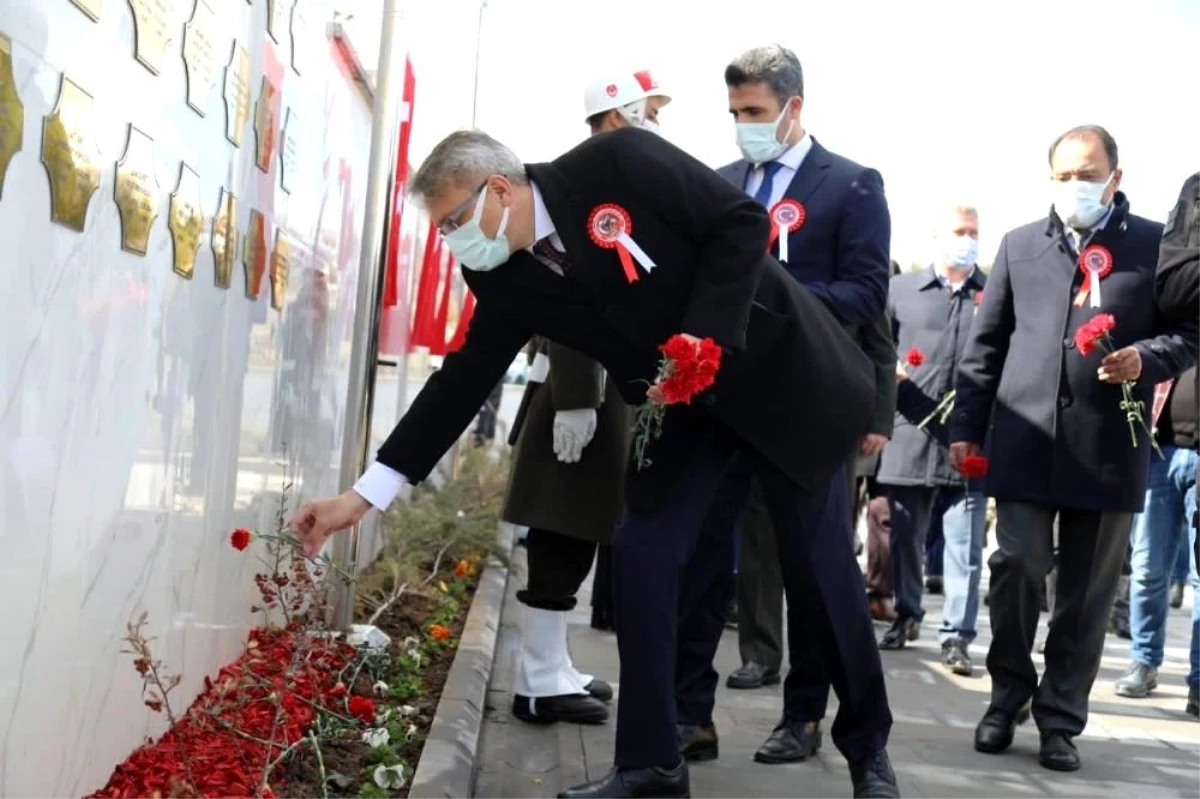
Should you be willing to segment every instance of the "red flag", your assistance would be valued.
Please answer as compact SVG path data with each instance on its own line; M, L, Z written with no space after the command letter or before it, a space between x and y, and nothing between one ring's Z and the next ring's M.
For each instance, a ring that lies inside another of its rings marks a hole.
M399 257L401 230L401 223L409 162L408 157L411 134L413 107L415 96L415 77L410 59L406 57L404 85L399 115L400 125L399 143L394 178L392 209L389 230L383 302L384 308L400 304L400 287L407 284L407 274L401 274L403 265Z
M431 354L446 355L447 341L448 312L454 281L454 269L456 262L452 254L447 260L443 282L442 293L436 315L433 320L431 333L432 341L430 345Z
M453 335L447 346L447 352L457 351L463 345L475 307L475 297L469 288L465 288L465 296L463 306Z
M410 341L410 348L421 346L432 347L432 322L436 308L438 281L440 270L440 238L431 220L424 244L424 253L414 308Z

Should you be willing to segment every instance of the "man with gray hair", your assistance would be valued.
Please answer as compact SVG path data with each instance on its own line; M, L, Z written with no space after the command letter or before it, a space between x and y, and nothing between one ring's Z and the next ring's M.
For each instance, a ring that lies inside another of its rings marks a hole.
M782 542L788 593L828 596L811 612L818 617L815 644L847 661L880 663L862 594L842 598L828 588L862 582L849 540L828 535L814 520L834 501L842 514L848 498L829 495L827 487L862 433L871 411L873 386L870 364L834 317L765 251L769 225L763 208L704 165L656 135L639 129L622 129L592 137L551 163L524 165L505 147L479 131L454 133L436 146L411 183L460 264L478 305L464 344L425 385L354 488L338 497L304 503L291 523L307 553L318 552L330 534L356 524L372 507L386 509L404 483L422 481L467 425L489 390L531 336L540 334L599 362L629 404L643 405L660 366L660 346L677 333L697 346L708 337L722 349L715 384L688 403L668 406L660 435L646 447L650 463L630 469L624 518L614 543L621 693L613 770L600 779L559 794L568 797L689 796L691 787L676 735L674 671L678 617L717 594L712 587L731 573L732 539L700 535L705 512L733 461L748 462L763 486ZM867 755L850 764L857 796L895 796L895 778L884 747L891 722L883 673L854 682L832 673L840 703L838 723L874 732Z

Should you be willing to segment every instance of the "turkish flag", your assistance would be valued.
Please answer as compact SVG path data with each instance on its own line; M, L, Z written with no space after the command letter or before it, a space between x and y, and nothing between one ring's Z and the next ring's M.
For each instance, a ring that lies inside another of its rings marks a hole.
M442 286L442 292L437 312L432 324L430 351L435 355L445 355L447 350L448 311L451 299L454 280L454 269L456 262L452 255L447 259Z
M459 349L463 345L475 307L475 297L469 288L465 288L465 295L463 307L460 313L454 334L447 346L447 352L453 352Z
M433 347L435 342L434 327L441 261L441 241L431 219L425 241L423 261L416 294L409 349L420 346Z
M400 305L401 286L407 286L407 273L402 269L404 261L399 257L401 233L401 224L407 178L409 145L411 137L413 107L415 96L415 78L410 57L406 57L402 99L399 112L400 130L397 158L393 179L393 196L388 238L383 307L388 308Z

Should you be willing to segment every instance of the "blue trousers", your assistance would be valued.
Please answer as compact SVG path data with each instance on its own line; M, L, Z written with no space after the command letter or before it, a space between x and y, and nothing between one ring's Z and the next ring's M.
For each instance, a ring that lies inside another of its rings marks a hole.
M744 506L752 478L759 480L773 521L789 606L804 609L789 624L789 649L812 654L839 697L839 711L831 731L835 744L851 762L885 747L892 722L882 668L852 543L847 536L828 533L845 524L849 506L845 476L839 471L822 490L806 495L774 467L725 438L718 437L700 447L687 473L654 512L627 512L613 545L617 575L621 687L616 736L615 765L626 768L675 765L679 760L676 723L710 723L718 676L711 666L719 642L732 585L732 538L737 518ZM818 717L826 709L823 689Z

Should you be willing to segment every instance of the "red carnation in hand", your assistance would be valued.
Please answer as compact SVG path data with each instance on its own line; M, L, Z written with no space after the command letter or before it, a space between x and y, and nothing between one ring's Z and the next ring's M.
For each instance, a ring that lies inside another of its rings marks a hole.
M980 455L968 455L963 460L958 470L961 474L969 479L975 479L984 477L988 471L988 461L987 457Z
M236 528L230 536L230 542L234 549L241 551L246 549L252 541L253 537L250 531L244 528Z
M354 696L349 699L348 707L350 714L367 724L374 724L376 717L376 711L374 703L370 698L359 696Z
M1078 327L1073 336L1075 345L1083 356L1088 356L1115 327L1115 318L1112 314L1102 313L1093 317Z
M910 367L919 367L924 363L925 357L922 351L916 347L912 347L908 352L906 356L906 361Z

